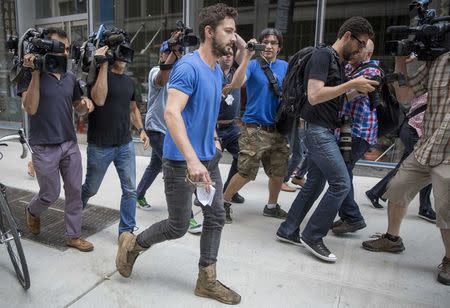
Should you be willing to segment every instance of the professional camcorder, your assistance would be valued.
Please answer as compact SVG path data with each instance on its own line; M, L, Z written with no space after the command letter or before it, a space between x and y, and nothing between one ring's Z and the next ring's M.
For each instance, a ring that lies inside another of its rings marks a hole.
M412 27L408 26L391 26L387 28L387 32L393 34L413 35L413 39L405 39L398 41L388 41L386 44L386 53L395 56L409 56L412 52L416 54L419 61L431 61L446 52L450 51L450 16L437 17L437 12L433 9L429 9L428 7L432 0L416 0L411 2L409 6L410 16L412 20L417 19L417 26Z
M169 46L172 50L175 46L189 47L193 47L199 44L199 39L193 32L192 28L188 27L180 20L179 19L176 23L177 31L180 31L181 33L177 40L169 40Z
M92 34L87 41L82 44L81 47L73 46L72 50L73 56L77 63L81 61L81 67L84 72L89 72L91 64L95 58L96 65L107 61L110 65L117 61L122 61L130 64L133 61L134 51L130 46L130 42L127 34L124 30L111 26L106 27L102 24L98 30L98 31ZM105 57L95 55L96 50L104 46L108 46L108 50Z
M13 61L13 65L10 74L10 78L11 82L17 82L24 75L23 60L24 55L31 53L35 55L34 64L35 68L41 71L51 73L57 73L61 74L66 72L67 68L67 59L66 55L58 55L65 52L65 44L56 40L50 39L47 29L39 29L29 28L20 39L13 36L9 37L6 45L10 52L14 54Z

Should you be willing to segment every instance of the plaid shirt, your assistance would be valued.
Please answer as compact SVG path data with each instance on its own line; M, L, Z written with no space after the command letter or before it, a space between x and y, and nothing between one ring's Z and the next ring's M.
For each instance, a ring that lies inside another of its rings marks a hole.
M360 95L350 100L345 102L343 106L342 114L350 116L352 120L352 135L363 139L371 145L376 144L377 140L378 126L377 119L376 108L370 109L370 102L368 96L364 95ZM350 80L362 76L381 76L381 70L371 67L366 68L354 73L353 74L354 67L347 63L345 70L346 75ZM379 67L379 61L375 60L371 60L362 64L370 63Z
M423 165L436 166L440 164L450 164L450 52L447 52L431 62L428 62L422 66L408 78L409 84L412 88L416 97L424 94L428 91L428 106L425 112L423 123L423 134L416 144L414 152L415 156L419 163Z

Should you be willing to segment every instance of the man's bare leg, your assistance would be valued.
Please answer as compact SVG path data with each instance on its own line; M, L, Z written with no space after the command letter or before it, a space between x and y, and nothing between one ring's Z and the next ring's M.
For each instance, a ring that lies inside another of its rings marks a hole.
M273 177L269 177L269 181L268 185L269 191L269 195L268 204L276 204L278 200L278 198L281 188L283 182L283 178L282 177L278 177L272 176Z
M236 193L243 187L248 183L250 182L250 180L239 175L239 173L236 173L232 178L229 183L226 190L225 191L223 197L225 202L230 202L235 193Z
M450 259L450 229L440 229L444 245L445 249L445 256Z
M388 227L387 231L390 235L399 236L401 223L407 212L407 207L403 207L390 201L388 203Z

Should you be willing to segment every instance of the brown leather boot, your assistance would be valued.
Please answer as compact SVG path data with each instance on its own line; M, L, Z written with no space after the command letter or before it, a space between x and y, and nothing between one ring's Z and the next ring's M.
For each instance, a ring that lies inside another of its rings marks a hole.
M116 259L116 267L118 271L122 276L127 278L131 275L133 268L135 262L140 253L147 249L142 247L136 242L136 236L129 232L123 232L119 237L119 245L117 254Z
M40 233L40 218L36 217L33 216L29 211L27 207L25 209L25 214L27 226L29 230L32 234L37 235Z
M202 297L211 298L219 301L226 304L234 305L239 304L241 300L241 296L234 291L224 285L216 279L216 264L212 264L206 267L199 267L199 271L197 283L195 290L195 295Z
M88 252L93 250L94 248L93 244L90 242L80 237L78 238L67 238L66 240L66 244L67 246L75 248L83 252Z

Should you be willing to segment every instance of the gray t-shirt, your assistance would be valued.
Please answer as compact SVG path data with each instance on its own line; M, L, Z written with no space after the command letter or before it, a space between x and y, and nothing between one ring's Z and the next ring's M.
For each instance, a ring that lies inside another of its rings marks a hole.
M166 106L168 83L164 86L160 86L156 84L156 77L159 71L160 71L159 67L155 67L150 70L148 80L149 88L147 104L147 111L145 121L145 129L148 131L153 131L160 132L165 134L167 129L166 124L164 120L164 111Z
M73 102L81 99L81 94L79 86L73 73L67 72L61 76L60 81L53 74L43 73L40 74L40 94L39 105L36 113L29 116L30 120L30 130L29 143L32 145L43 145L60 144L67 141L77 141L73 121ZM31 73L29 72L25 76L18 84L18 96L27 91L31 78Z

